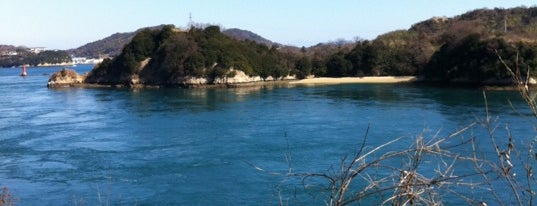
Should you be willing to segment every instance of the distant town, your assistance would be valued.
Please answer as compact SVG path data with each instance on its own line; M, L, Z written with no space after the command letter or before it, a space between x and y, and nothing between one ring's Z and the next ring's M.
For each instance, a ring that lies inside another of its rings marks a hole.
M16 47L16 48L8 50L5 50L0 52L0 56L17 56L21 53L20 51L20 47ZM39 53L47 50L46 47L30 47L32 48L27 48L27 51L35 54L39 54Z
M14 67L26 65L35 66L50 66L65 65L88 64L97 64L103 61L103 59L108 56L103 55L103 57L96 58L82 57L76 56L65 51L61 50L50 50L45 47L18 47L6 45L0 45L0 67Z

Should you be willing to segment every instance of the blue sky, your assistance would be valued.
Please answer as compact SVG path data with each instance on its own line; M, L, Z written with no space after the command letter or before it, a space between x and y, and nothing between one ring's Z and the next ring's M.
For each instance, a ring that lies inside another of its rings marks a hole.
M227 28L239 28L252 31L272 41L298 46L307 46L343 38L349 40L359 37L365 39L373 39L378 35L398 29L407 29L413 24L437 16L452 17L477 8L509 8L519 6L537 6L537 1L533 0L366 0L335 0L331 1L299 0L134 0L0 0L0 44L35 47L41 46L53 49L65 49L74 48L106 37L117 32L129 32L144 27L165 24L174 24L179 27L187 26L190 12L195 22L217 24Z

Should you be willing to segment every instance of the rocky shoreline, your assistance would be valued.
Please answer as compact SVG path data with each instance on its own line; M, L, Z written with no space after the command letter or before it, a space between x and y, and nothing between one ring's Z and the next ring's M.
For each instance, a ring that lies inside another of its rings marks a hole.
M48 81L47 86L49 88L65 88L69 87L84 88L166 88L170 87L191 88L229 88L244 87L268 85L287 84L297 79L293 76L289 76L276 79L269 77L264 80L258 76L248 76L243 72L238 70L234 71L235 75L234 77L222 77L216 78L210 81L206 78L192 77L185 77L173 83L166 82L164 83L160 82L156 83L143 83L136 77L131 78L128 84L112 84L92 83L88 83L85 81L88 74L79 74L75 71L71 69L63 69L52 74Z
M170 83L142 83L139 79L135 77L127 84L105 84L87 83L85 80L87 74L81 75L70 69L62 69L51 76L47 85L50 88L79 87L82 88L158 88L171 87L194 88L227 88L244 87L268 85L283 84L302 84L306 85L317 84L335 84L358 83L408 83L418 81L417 77L412 76L398 77L389 76L379 77L355 77L333 78L311 78L298 80L293 76L289 76L277 79L270 77L263 79L258 76L248 76L243 72L238 70L232 71L236 74L232 77L220 77L216 78L211 81L205 78L193 77L186 77L176 82Z
M69 69L65 69L65 68L61 70L52 74L48 81L47 86L47 87L51 88L60 87L69 87L73 85L83 84L86 78L87 74L79 75L75 70Z

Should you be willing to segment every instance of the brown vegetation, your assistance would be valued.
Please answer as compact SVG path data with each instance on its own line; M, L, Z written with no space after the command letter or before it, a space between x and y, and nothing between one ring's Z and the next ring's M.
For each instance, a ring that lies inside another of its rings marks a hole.
M403 138L398 138L378 146L368 149L367 140L367 132L357 153L349 159L344 157L339 165L324 173L294 173L280 174L290 178L300 178L304 186L303 190L308 190L307 185L316 184L320 182L326 183L320 193L327 205L341 206L354 204L397 205L442 205L447 201L460 203L465 202L471 205L475 205L486 202L495 205L531 205L534 200L534 189L536 183L532 173L533 147L527 151L517 150L511 136L503 137L496 137L497 126L494 118L487 114L486 119L480 119L466 127L444 137L425 137L421 135L416 137L414 143L410 148L401 150L392 150L388 148ZM489 131L489 144L479 145L475 136L467 136L470 129L481 126ZM497 159L489 159L490 155L484 155L491 152L496 153ZM398 162L402 165L394 164Z

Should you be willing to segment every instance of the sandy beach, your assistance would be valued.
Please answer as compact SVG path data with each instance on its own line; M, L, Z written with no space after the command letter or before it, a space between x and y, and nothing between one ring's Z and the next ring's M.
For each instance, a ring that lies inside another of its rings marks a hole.
M418 77L412 76L372 76L368 77L350 77L332 78L326 77L316 78L304 79L290 82L290 84L339 84L362 83L403 83L416 81Z

